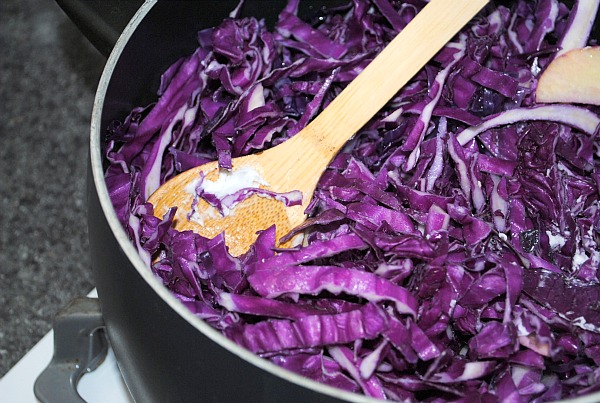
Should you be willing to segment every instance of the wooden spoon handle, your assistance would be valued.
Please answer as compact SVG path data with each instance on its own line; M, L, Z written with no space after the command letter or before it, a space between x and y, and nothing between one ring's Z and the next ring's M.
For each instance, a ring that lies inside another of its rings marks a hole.
M330 154L326 161L327 165L345 143L364 125L470 20L487 4L489 0L431 0L416 16L385 48L331 103L320 115L313 120L301 134L313 138L310 142L314 144L314 151L321 150L325 154ZM425 47L418 45L423 42L429 45ZM302 143L309 139L303 138Z

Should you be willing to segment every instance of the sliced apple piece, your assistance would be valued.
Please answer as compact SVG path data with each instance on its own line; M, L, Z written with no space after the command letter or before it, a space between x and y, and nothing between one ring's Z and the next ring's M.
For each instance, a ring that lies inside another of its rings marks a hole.
M592 46L570 50L554 59L542 74L538 82L536 93L536 101L542 103L576 103L600 105L600 46Z

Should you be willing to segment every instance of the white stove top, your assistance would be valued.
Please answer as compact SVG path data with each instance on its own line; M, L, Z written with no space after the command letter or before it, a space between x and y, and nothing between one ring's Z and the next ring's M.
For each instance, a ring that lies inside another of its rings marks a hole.
M34 384L37 377L45 368L52 359L54 336L51 330L0 380L0 400L4 402L34 403L38 402L34 394ZM82 398L89 403L102 403L106 402L117 403L132 403L133 399L130 396L119 371L113 351L109 348L105 361L94 371L84 375L79 382L77 390ZM95 296L95 291L91 292L89 296Z

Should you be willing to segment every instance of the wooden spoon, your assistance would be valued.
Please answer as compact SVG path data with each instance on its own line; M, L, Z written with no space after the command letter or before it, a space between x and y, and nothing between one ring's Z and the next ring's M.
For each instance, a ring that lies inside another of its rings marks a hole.
M276 224L277 240L306 219L304 212L311 199L319 178L343 145L401 89L489 0L431 0L386 48L332 101L328 107L298 134L277 146L260 153L233 159L232 165L234 174L242 168L261 176L261 187L279 193L300 190L303 196L302 205L286 207L283 202L270 198L251 196L237 205L230 213L223 216L203 200L199 201L196 211L202 212L200 219L188 219L194 197L191 184L198 180L202 171L205 181L227 180L228 173L219 168L216 161L186 171L168 181L152 194L148 201L154 205L154 214L160 218L173 206L179 207L173 226L180 231L191 230L211 239L224 231L226 243L232 255L236 256L246 252L256 239L258 232Z

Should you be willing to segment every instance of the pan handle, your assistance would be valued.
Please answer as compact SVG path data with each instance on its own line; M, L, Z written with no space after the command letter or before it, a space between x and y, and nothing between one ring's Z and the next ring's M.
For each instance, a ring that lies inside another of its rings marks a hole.
M104 325L98 299L81 297L73 300L57 314L54 320L54 354L49 364L36 379L34 386L34 394L41 403L86 403L77 392L77 383L86 372L90 372L97 368L103 361L108 351L108 341L104 333Z
M56 0L57 3L78 28L94 46L101 53L106 57L108 57L120 35L127 24L136 12L144 2L143 0Z

